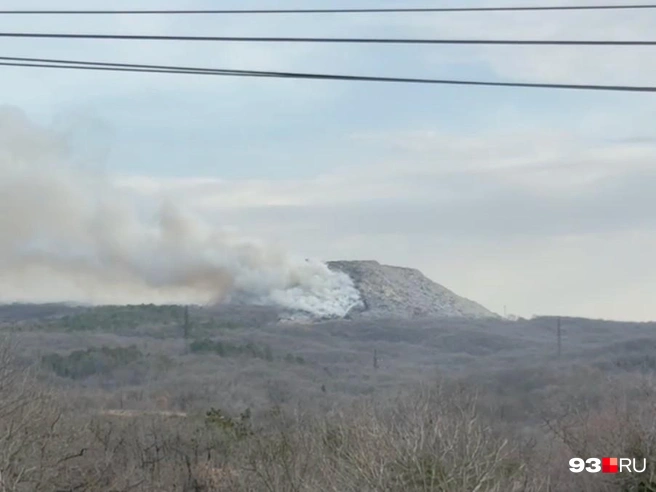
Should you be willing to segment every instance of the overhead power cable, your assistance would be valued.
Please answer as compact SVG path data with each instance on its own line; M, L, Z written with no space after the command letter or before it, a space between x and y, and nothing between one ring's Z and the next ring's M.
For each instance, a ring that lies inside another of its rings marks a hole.
M634 92L645 92L656 93L656 86L644 86L572 84L536 83L481 81L417 78L368 76L267 71L222 69L176 66L97 62L32 58L6 57L0 57L0 66L63 69L112 71L202 75L254 77L342 81L350 81L427 84L530 88Z
M458 12L462 13L471 12L502 12L535 11L615 10L638 9L656 9L656 4L616 4L612 5L590 5L511 7L459 7L437 8L358 8L324 9L258 9L182 10L0 10L0 14L14 14L27 15L31 14L54 15L69 15L74 14L97 15L113 15L117 14L126 15L199 14L342 14L365 13L437 13Z
M602 46L656 46L656 41L641 40L621 41L593 40L522 40L500 39L430 39L376 38L330 38L308 37L251 37L229 36L189 36L155 35L91 34L47 33L16 33L0 32L0 38L44 38L120 40L171 41L200 41L290 43L355 43L378 44L395 44L490 45L567 45Z

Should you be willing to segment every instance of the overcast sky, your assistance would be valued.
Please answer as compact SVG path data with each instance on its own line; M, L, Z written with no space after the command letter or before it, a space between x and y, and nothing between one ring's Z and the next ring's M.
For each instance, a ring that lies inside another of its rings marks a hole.
M53 70L0 67L0 104L17 106L38 123L68 129L77 160L99 169L148 198L173 195L181 203L206 215L218 225L283 246L297 254L324 259L375 259L385 263L418 268L435 281L500 313L569 315L637 320L656 319L656 94L277 80ZM539 82L656 85L655 48L625 47L406 46L245 44L5 39L3 55L247 69ZM586 39L653 39L656 10L599 12L285 16L194 16L0 17L0 31L90 32L138 34ZM253 8L409 6L410 1L223 1L220 8ZM97 0L92 8L217 8L217 1L172 0L115 2ZM5 0L2 8L52 8L52 1ZM504 5L499 1L439 1L440 6ZM56 8L90 8L90 2L60 0ZM435 6L435 2L417 0L413 6Z

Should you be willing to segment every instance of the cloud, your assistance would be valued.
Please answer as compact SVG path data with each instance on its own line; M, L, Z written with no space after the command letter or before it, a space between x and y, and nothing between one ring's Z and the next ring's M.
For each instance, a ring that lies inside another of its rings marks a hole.
M648 141L611 142L580 138L552 131L516 133L498 131L477 137L469 136L459 137L438 132L367 136L367 144L383 145L388 157L375 162L336 166L332 172L326 172L305 179L253 180L235 180L208 178L161 179L144 176L123 177L121 184L149 193L166 192L178 193L195 206L240 209L251 209L273 207L347 207L353 204L369 204L375 207L386 202L423 203L448 203L456 206L488 200L496 203L503 196L555 204L558 200L566 204L576 200L595 202L601 194L605 198L634 194L640 197L641 182L647 188L652 179L652 164L656 156L656 145Z

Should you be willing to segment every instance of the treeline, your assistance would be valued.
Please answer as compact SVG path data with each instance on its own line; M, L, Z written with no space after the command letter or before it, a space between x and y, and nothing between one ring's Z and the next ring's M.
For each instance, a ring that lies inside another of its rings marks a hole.
M81 312L65 316L59 319L51 321L48 326L49 329L59 331L99 331L112 333L133 330L141 325L150 324L170 325L174 323L179 324L182 318L182 307L173 305L129 305L127 306L101 306L90 308Z
M244 356L262 359L269 361L273 361L277 359L274 355L271 347L267 344L257 344L250 342L243 344L236 344L224 341L216 341L206 338L204 339L195 340L189 344L189 348L192 353L210 353L218 355L222 357L231 357ZM289 363L302 364L306 363L305 359L299 355L288 354L281 359Z
M62 332L69 332L94 331L108 333L129 333L143 327L157 327L180 328L179 333L182 337L185 322L190 323L187 327L191 332L205 333L223 330L235 330L243 327L238 324L228 320L220 320L206 317L202 318L195 317L189 321L185 319L185 307L177 305L161 305L145 304L143 305L109 306L99 306L90 308L54 319L29 323L23 323L19 326L24 330L40 330Z
M66 355L52 352L41 357L41 365L44 369L64 378L79 380L94 376L110 376L120 369L136 371L138 369L146 370L146 366L152 365L154 369L165 369L173 365L173 360L161 354L153 357L148 363L147 356L134 345L126 347L91 347L84 350L76 350ZM291 364L306 364L305 358L297 355L289 354L283 357L276 357L268 344L255 344L251 342L243 344L237 344L224 341L215 341L208 339L194 340L189 345L190 352L199 354L206 353L215 354L222 357L248 357L262 359L267 361L282 360Z
M67 355L62 355L54 353L43 356L41 361L44 368L53 372L59 376L72 379L83 379L95 375L109 375L115 370L143 362L144 354L135 346L110 348L105 346L98 348L89 348L85 350L76 350Z

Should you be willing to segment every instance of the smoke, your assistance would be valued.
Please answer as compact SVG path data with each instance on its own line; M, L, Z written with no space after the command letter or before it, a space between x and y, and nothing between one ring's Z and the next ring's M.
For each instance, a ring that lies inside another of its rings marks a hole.
M143 197L118 186L110 179L76 166L66 138L55 130L34 125L20 110L0 106L0 297L0 301L44 302L67 301L96 304L151 303L193 303L202 304L236 301L301 310L323 317L341 316L360 303L360 297L350 278L342 273L330 271L324 263L294 257L276 249L253 241L247 241L211 227L207 221L181 209L172 197L156 202L144 202Z

